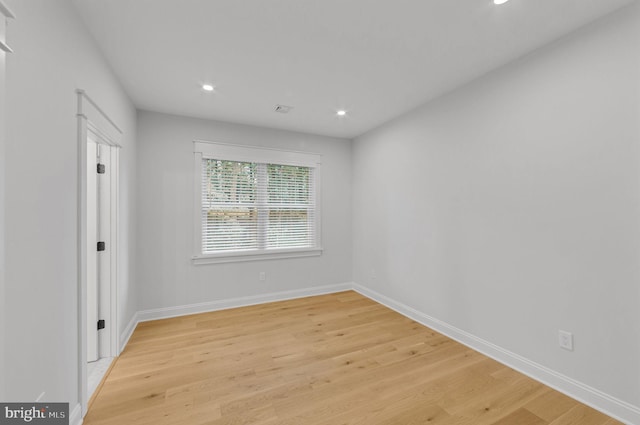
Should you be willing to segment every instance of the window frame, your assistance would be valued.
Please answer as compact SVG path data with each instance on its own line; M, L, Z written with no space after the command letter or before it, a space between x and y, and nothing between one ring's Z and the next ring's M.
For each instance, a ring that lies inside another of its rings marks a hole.
M277 259L319 256L323 251L321 240L321 170L322 156L318 154L250 146L207 141L194 140L194 176L193 247L192 263L196 265ZM202 159L215 159L219 160L297 166L313 168L313 186L315 190L315 243L313 247L295 248L259 249L213 253L203 254L202 247Z

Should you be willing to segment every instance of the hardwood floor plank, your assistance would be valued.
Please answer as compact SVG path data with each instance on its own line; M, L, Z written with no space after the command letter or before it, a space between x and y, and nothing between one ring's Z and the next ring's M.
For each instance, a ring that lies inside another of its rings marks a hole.
M513 424L522 425L547 425L548 423L539 417L525 409L518 409L518 410L496 422L492 425L515 425Z
M216 425L398 425L425 424L450 425L613 425L617 422L527 377L352 291L141 323L97 394L85 420L85 425L170 425L175 424Z
M579 404L572 407L569 411L550 423L550 425L601 425L609 420L609 418L603 414L592 409L584 405Z
M526 408L532 413L550 423L567 412L576 405L576 402L572 399L563 394L548 389L535 399L528 403Z

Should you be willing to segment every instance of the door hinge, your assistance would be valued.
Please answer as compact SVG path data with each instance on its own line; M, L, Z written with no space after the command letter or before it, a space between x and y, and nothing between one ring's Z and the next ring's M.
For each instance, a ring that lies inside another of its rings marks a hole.
M105 328L106 327L106 323L104 319L100 319L102 320L98 320L97 325L97 329L100 330Z
M106 243L102 241L98 242L97 243L97 251L105 251L106 249Z
M105 174L106 170L106 168L104 164L98 163L97 166L97 173L100 174Z

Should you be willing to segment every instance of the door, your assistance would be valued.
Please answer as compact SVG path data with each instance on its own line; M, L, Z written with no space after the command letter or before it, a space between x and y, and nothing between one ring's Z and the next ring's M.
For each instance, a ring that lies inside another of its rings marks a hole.
M110 335L112 329L111 302L116 303L112 298L112 258L114 251L115 242L113 230L115 226L112 205L112 177L114 173L112 158L116 149L106 144L97 143L97 209L98 246L97 251L97 299L98 316L94 326L98 333L98 358L113 357L111 346Z
M102 358L112 356L111 342L110 338L112 285L111 281L113 244L112 217L112 156L114 149L107 145L98 142L90 135L87 142L87 328L87 361L92 362Z
M98 253L97 249L98 237L98 189L97 166L98 144L90 137L87 142L87 246L87 292L87 337L87 361L92 362L98 360L98 351L99 353L97 324L98 318Z

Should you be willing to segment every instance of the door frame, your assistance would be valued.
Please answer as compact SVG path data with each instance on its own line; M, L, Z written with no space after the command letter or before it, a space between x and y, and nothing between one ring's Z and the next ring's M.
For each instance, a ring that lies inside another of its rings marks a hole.
M109 117L84 91L76 89L77 99L77 160L78 164L77 185L77 197L78 201L77 210L77 246L78 276L77 280L78 324L78 375L77 388L82 417L86 416L88 403L87 372L87 229L87 148L88 138L90 134L94 136L104 145L109 146L109 151L112 155L111 168L109 175L112 181L110 217L111 225L110 231L112 249L109 251L111 256L111 273L109 285L110 303L109 313L111 325L108 339L110 343L109 351L113 357L119 355L120 351L118 332L118 301L117 297L119 245L118 239L119 221L119 151L123 132Z
M87 162L95 170L88 170L87 179L91 182L91 173L95 174L95 193L93 197L88 197L85 204L90 212L89 200L93 200L97 208L93 231L96 238L87 237L87 241L94 242L86 249L87 257L96 253L95 244L98 240L106 242L106 250L97 255L95 264L96 280L95 294L96 300L96 321L103 318L106 322L106 330L96 333L97 358L117 357L118 351L116 326L113 326L117 311L117 272L118 198L117 194L119 170L119 148L108 143L89 120L87 124L87 145L94 142L96 158L92 160L87 157ZM94 168L98 161L105 166L104 174L99 175ZM87 343L91 341L90 329L87 328ZM87 316L87 324L91 327L91 322ZM87 187L87 195L91 192ZM90 231L89 226L84 227Z

